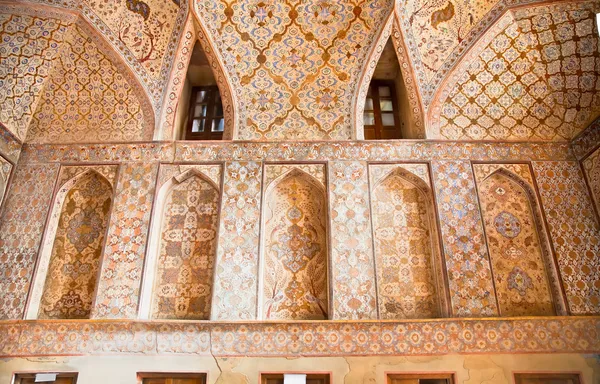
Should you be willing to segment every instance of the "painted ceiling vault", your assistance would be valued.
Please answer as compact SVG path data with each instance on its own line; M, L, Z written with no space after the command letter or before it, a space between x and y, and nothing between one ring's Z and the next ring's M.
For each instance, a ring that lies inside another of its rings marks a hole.
M600 116L600 44L594 15L600 11L599 1L490 0L485 2L465 0L195 0L0 0L0 123L18 139L37 143L166 140L177 137L174 118L182 93L192 40L200 40L215 73L223 99L227 129L223 137L239 140L345 140L362 138L362 106L372 73L391 35L409 100L417 138L451 140L569 141Z
M256 0L230 1L196 0L195 10L222 58L237 98L239 126L243 127L236 135L238 139L350 139L353 135L351 131L352 100L369 54L384 23L392 10L392 0L342 1L287 0L283 1Z

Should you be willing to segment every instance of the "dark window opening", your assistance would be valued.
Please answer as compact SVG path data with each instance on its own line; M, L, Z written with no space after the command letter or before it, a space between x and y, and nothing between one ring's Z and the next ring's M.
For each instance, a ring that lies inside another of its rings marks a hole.
M523 373L519 374L515 374L515 384L580 384L579 374L564 374L556 373L558 374L540 373Z
M415 123L398 57L391 38L386 43L372 77L365 103L363 118L365 140L412 139L423 138Z
M210 63L199 42L196 42L191 57L176 119L181 130L180 138L186 140L222 140L225 126L223 107L222 101Z
M206 384L206 374L202 373L139 373L138 377L141 381L142 384Z
M330 378L329 374L307 374L306 379L306 384L330 384ZM261 384L284 384L284 374L261 374Z
M400 117L398 111L395 85L393 81L383 80L372 80L368 92L365 104L364 115L364 119L365 139L369 140L382 139L402 139Z
M14 384L33 384L37 383L46 384L76 384L78 375L77 373L26 373L22 374L16 374L14 380Z
M185 140L221 140L223 136L224 124L223 107L219 91L217 86L205 86L201 87L194 87L191 93L190 106L188 118L188 123L185 135Z
M392 374L388 376L388 384L454 384L454 374Z

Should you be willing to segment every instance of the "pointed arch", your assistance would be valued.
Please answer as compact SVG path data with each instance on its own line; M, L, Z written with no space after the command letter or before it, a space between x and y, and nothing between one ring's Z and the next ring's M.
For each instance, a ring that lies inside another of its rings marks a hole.
M41 251L31 295L26 313L26 319L44 318L67 319L90 317L99 274L114 192L112 184L105 176L93 169L80 173L65 182L59 189L55 197L51 216Z
M372 188L371 198L372 212L372 224L378 293L380 319L433 318L445 316L448 312L446 285L443 278L443 263L439 246L432 191L430 187L419 177L400 167L396 167L376 181Z
M204 320L209 320L212 298L213 273L218 237L218 222L220 203L220 188L212 180L197 169L191 169L172 177L161 187L156 201L141 297L139 313L140 318Z
M478 190L496 293L500 314L504 316L522 316L566 314L566 303L560 284L560 280L543 224L535 192L528 182L506 168L499 168L481 180Z
M261 246L262 266L259 290L259 307L261 311L259 317L266 320L273 319L305 320L314 319L328 319L328 275L327 205L325 187L313 176L296 167L274 179L266 188L262 217L263 228Z

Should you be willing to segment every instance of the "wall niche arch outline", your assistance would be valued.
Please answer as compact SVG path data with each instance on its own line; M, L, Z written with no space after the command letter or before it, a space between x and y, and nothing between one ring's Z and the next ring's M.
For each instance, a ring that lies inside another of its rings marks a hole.
M103 166L62 166L58 179L50 216L47 221L45 234L40 251L30 295L25 314L26 319L44 318L51 319L61 319L90 318L92 314L103 258L107 232L114 199L114 187L118 166L113 164Z
M328 212L324 164L266 164L261 223L261 236L259 282L259 319L268 320L323 320L328 318L330 313Z
M164 319L209 320L211 313L214 274L220 212L221 192L221 165L183 165L161 164L158 179L158 190L152 222L151 233L144 272L139 312L139 317L143 319Z
M432 318L445 317L450 314L449 295L445 272L445 264L440 244L435 203L427 164L408 163L404 164L369 164L370 184L370 202L371 206L374 256L378 295L378 311L380 319Z

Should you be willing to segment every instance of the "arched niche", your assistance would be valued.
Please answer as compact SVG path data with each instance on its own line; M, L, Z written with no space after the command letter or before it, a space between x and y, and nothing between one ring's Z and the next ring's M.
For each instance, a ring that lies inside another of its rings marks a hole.
M220 191L215 183L199 171L192 169L170 179L161 187L156 203L143 286L140 309L140 317L144 319L166 319L209 320L211 307L214 263L218 239L218 223L220 200Z
M272 181L266 190L263 206L263 217L261 291L262 312L261 317L266 320L316 320L328 318L328 258L326 193L323 185L312 176L294 167L294 169Z
M112 184L101 174L92 169L79 174L68 181L61 187L56 195L46 235L47 240L43 245L29 303L26 314L26 319L73 319L90 318L96 290L113 196Z
M432 190L422 179L404 169L399 167L394 169L384 177L380 178L372 188L371 199L372 219L379 309L380 319L400 319L433 318L445 316L447 310L445 304L446 290L443 278L443 265L437 239L438 239Z
M555 300L560 300L560 288L552 285L549 276L553 276L554 266L550 250L545 246L546 241L535 198L535 193L529 185L513 173L501 168L485 178L479 186L479 196L492 269L500 316L521 316L556 315Z

